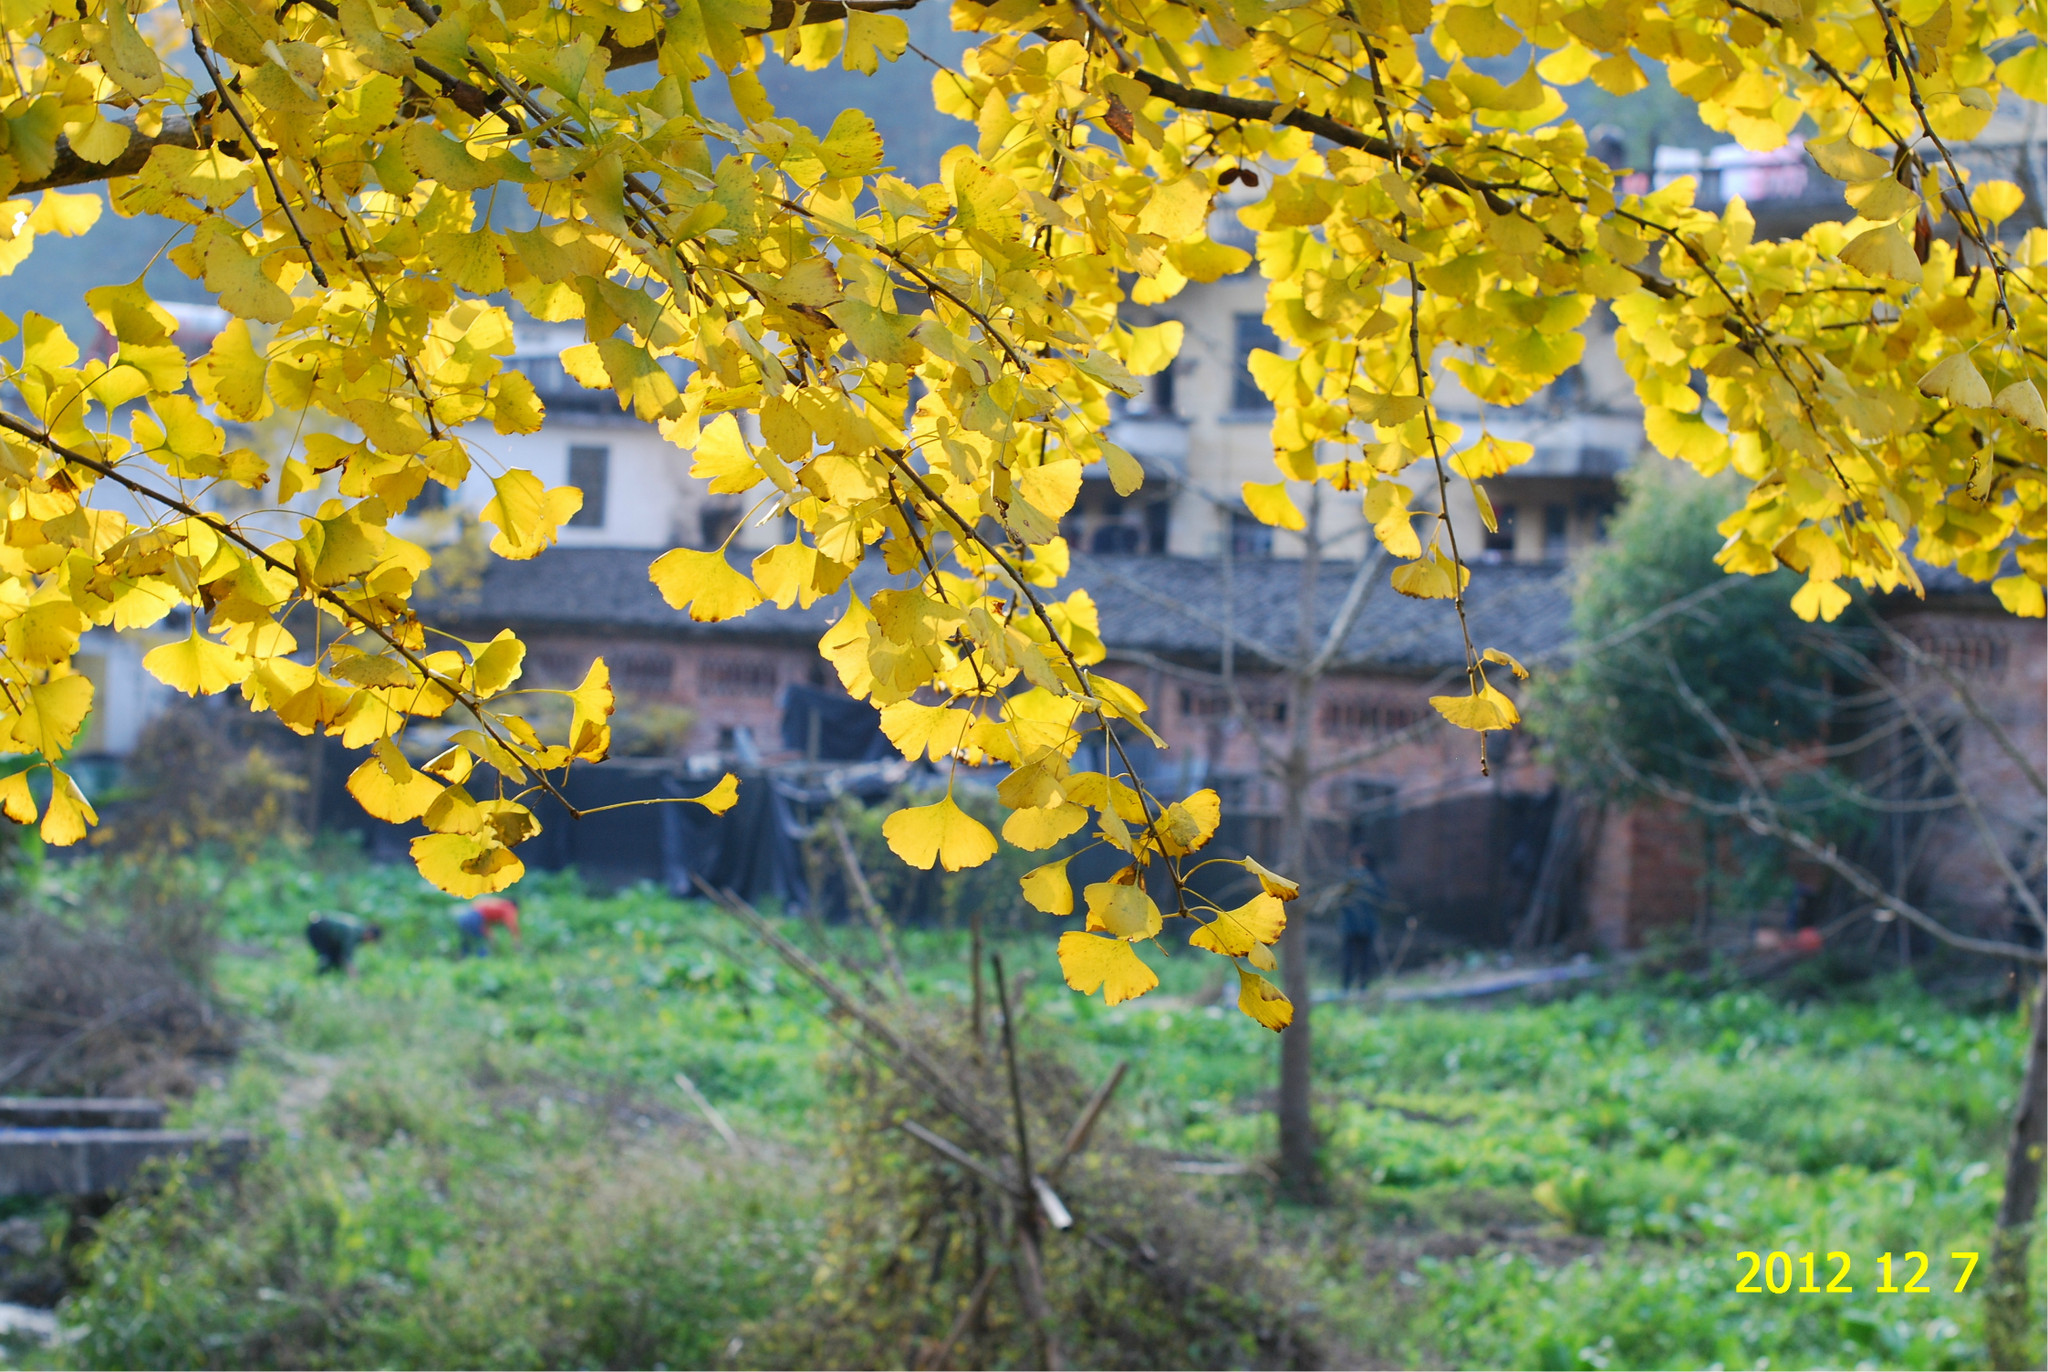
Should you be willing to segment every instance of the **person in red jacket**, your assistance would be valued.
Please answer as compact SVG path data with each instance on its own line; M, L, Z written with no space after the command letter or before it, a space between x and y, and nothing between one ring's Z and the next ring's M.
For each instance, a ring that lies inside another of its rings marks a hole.
M494 927L504 929L516 945L520 937L517 903L509 898L500 896L486 896L465 907L456 918L461 942L459 957L486 956L490 950L490 932Z

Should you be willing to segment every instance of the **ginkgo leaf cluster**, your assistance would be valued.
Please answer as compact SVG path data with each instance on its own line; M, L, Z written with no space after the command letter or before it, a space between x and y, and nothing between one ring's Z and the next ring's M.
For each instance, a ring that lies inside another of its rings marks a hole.
M2038 0L1303 0L953 0L950 17L978 43L930 89L962 134L929 185L898 176L869 116L850 110L816 130L778 114L758 73L771 50L799 69L874 70L907 54L906 1L177 0L21 0L2 15L13 60L0 67L0 270L24 270L39 235L86 232L105 206L179 226L165 256L231 316L196 358L140 281L95 288L86 301L112 344L95 357L40 314L0 323L15 349L0 366L0 726L54 781L46 806L12 780L0 808L66 843L92 818L63 764L92 699L73 657L91 627L157 631L149 670L186 693L233 693L292 728L367 750L350 788L372 813L421 821L421 871L466 894L516 881L536 797L608 752L612 691L602 663L573 691L566 736L541 737L513 637L464 643L422 621L416 600L434 554L392 526L427 486L485 482L492 555L541 556L582 497L499 460L494 438L537 431L545 405L510 357L513 313L582 331L563 369L661 432L713 491L738 496L775 543L744 564L730 547L665 553L650 572L666 601L703 622L829 601L820 652L906 755L1000 775L1001 838L948 798L892 817L889 841L910 862L953 869L1078 838L1126 856L1113 890L1074 896L1059 868L1025 878L1034 905L1085 924L1060 937L1068 980L1120 1000L1149 987L1139 945L1179 918L1241 971L1245 1012L1278 1028L1287 1003L1265 978L1283 882L1232 912L1187 895L1191 858L1215 831L1214 796L1165 801L1141 785L1122 740L1151 733L1144 699L1110 675L1094 602L1068 588L1063 524L1091 471L1129 495L1145 474L1107 435L1114 399L1173 361L1182 325L1136 319L1196 283L1256 269L1281 349L1252 354L1252 377L1274 403L1275 479L1245 488L1247 508L1280 527L1302 519L1288 485L1320 481L1360 502L1402 590L1461 618L1468 572L1447 517L1450 486L1512 472L1531 450L1446 420L1435 389L1449 378L1490 407L1520 405L1578 361L1591 310L1609 308L1658 449L1750 483L1725 527L1729 570L1799 569L1801 614L1838 613L1849 583L1916 586L1915 558L1987 581L2015 613L2041 614L2044 553L2041 397L2048 234L2008 235L2020 192L1966 178L1954 154L2006 93L2037 100L2048 83ZM1567 88L1638 89L1650 64L1744 147L1777 148L1804 120L1818 165L1843 185L1842 215L1789 242L1759 241L1746 208L1703 209L1689 180L1630 196L1567 114ZM1483 735L1516 722L1484 646L1468 643L1465 691L1436 698L1447 719ZM274 415L294 437L278 452L229 438ZM1228 212L1256 235L1250 252L1211 232Z

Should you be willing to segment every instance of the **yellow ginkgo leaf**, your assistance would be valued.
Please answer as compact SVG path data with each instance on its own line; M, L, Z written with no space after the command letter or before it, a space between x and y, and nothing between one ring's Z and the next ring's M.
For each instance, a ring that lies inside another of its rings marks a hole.
M1057 916L1072 915L1074 908L1074 897L1066 870L1071 858L1064 858L1027 871L1018 881L1025 900L1035 908L1045 913Z
M721 815L730 810L738 798L739 782L737 776L728 772L723 775L720 780L711 790L700 796L685 798L688 802L702 806L715 815Z
M1259 945L1275 943L1284 931L1287 919L1285 905L1278 897L1263 892L1237 909L1219 912L1214 919L1190 936L1189 943L1193 946L1227 956L1242 956L1252 953Z
M1390 578L1392 588L1403 595L1424 599L1453 599L1469 580L1469 570L1446 558L1432 545L1423 557L1396 568Z
M524 560L534 557L556 542L560 526L583 507L583 493L574 487L545 488L539 478L527 471L514 469L492 480L494 495L478 515L478 519L499 529L490 542L491 551L509 559Z
M610 682L608 666L602 656L594 659L581 684L570 693L573 708L568 747L573 758L594 762L601 761L608 755L610 740L609 720L615 709L615 694Z
M1958 352L1938 363L1921 378L1918 384L1919 390L1927 396L1945 399L1956 405L1973 408L1986 408L1993 404L1993 394L1967 352Z
M1257 877L1265 893L1285 902L1296 898L1300 892L1298 883L1271 871L1249 856L1241 861L1240 865Z
M883 834L893 852L909 865L929 871L935 864L950 872L976 867L993 857L998 847L994 834L957 805L950 793L934 804L897 810L884 821Z
M25 225L40 233L53 233L63 236L78 236L88 232L99 218L105 202L95 193L66 194L51 190L43 193Z
M1535 449L1532 443L1500 439L1490 434L1483 434L1471 446L1452 455L1449 465L1461 475L1474 480L1501 476L1518 466L1527 463L1534 457Z
M0 778L0 814L17 824L24 825L34 822L38 813L38 807L33 795L27 771L19 771Z
M90 680L81 674L58 678L17 691L23 696L22 709L14 728L14 738L26 750L54 761L70 748L93 703L94 689Z
M360 765L348 778L346 788L369 815L391 823L406 823L423 815L444 790L438 782L413 768L392 740L383 737L372 744L372 757Z
M465 899L504 890L520 879L525 870L521 859L493 838L471 832L429 833L415 838L410 845L410 853L421 875L445 893Z
M1062 935L1058 945L1058 956L1063 974L1069 986L1085 994L1093 994L1098 988L1102 990L1105 1003L1110 1006L1144 995L1159 985L1157 976L1124 940L1080 932L1069 932Z
M1003 838L1014 846L1027 851L1042 851L1077 832L1087 823L1089 812L1086 807L1076 804L1064 804L1051 808L1032 808L1015 810L1005 821L1002 832Z
M722 550L675 549L659 557L650 568L650 577L668 603L676 609L688 609L693 621L716 622L740 617L763 602L763 597L752 581L728 563Z
M1970 197L1972 206L1983 218L1994 225L2013 215L2025 202L2024 192L2012 182L2000 180L1982 182L1971 189Z
M1790 607L1801 619L1810 622L1817 618L1825 622L1833 622L1851 602L1850 593L1833 580L1809 580L1792 598Z
M1240 993L1237 1006L1242 1012L1262 1025L1277 1032L1291 1024L1295 1008L1282 991L1264 977L1239 967Z
M1142 887L1113 881L1090 884L1084 892L1087 904L1087 930L1105 932L1120 938L1135 940L1153 937L1161 930L1163 921L1156 904Z
M2048 605L2041 582L2033 577L2022 574L1997 579L1991 584L1993 593L2007 611L2020 618L2042 618Z
M52 792L39 832L43 841L53 846L70 846L84 837L90 825L97 823L97 815L71 776L60 769L51 767Z
M751 566L753 580L760 591L780 608L786 609L795 604L807 609L822 593L816 582L818 556L815 549L801 543L784 543L770 549L755 558Z
M522 673L526 651L525 646L510 630L503 630L487 645L476 651L472 661L471 678L475 689L480 696L487 697L501 692L518 680Z
M1806 150L1825 173L1837 180L1850 183L1867 182L1887 174L1891 165L1880 157L1845 140L1807 143Z
M188 637L154 648L143 657L142 666L163 683L189 696L213 695L246 679L254 666L253 660L238 654L224 645L199 635L195 627Z
M1457 696L1432 696L1429 701L1447 721L1460 728L1478 731L1505 730L1513 727L1520 719L1519 711L1512 700L1491 685L1484 685L1476 694Z
M2048 412L2040 392L2031 380L2022 379L2002 388L1992 400L1993 407L2038 434L2048 432Z
M1174 856L1185 856L1205 846L1213 836L1221 818L1220 798L1214 790L1205 788L1167 806L1153 826L1165 852Z
M1517 659L1503 651L1495 648L1487 648L1482 655L1484 661L1508 666L1516 679L1525 680L1530 676L1529 672Z
M1305 529L1307 522L1282 482L1266 483L1244 482L1241 489L1247 510L1262 524L1297 531Z
M1841 261L1874 278L1888 278L1911 283L1920 282L1923 276L1921 265L1904 233L1893 223L1883 223L1867 230L1844 246L1839 255Z

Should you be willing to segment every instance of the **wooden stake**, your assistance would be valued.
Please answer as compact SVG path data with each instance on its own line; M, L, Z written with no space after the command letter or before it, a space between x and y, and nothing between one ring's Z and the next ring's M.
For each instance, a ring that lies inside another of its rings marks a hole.
M1030 1194L1014 1206L1017 1253L1017 1275L1020 1298L1034 1329L1042 1366L1049 1372L1058 1372L1064 1364L1044 1290L1039 1224L1040 1206L1036 1194ZM1002 1041L1012 1105L1019 1177L1036 1180L1031 1156L1028 1127L1015 1048L1014 1017L1008 997L1000 954L990 956L1002 1022Z
M839 814L835 810L828 817L849 882L880 944L891 980L898 998L907 999L908 993L902 968L894 942L890 923L885 912L873 894L847 830Z

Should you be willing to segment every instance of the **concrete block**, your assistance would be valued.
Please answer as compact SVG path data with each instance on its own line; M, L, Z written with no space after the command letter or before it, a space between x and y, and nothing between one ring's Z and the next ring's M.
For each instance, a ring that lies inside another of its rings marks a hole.
M168 1110L160 1101L143 1098L9 1097L0 1097L0 1128L142 1129L155 1130L162 1128Z
M145 1163L161 1158L201 1154L211 1171L223 1175L238 1167L254 1148L249 1134L234 1130L212 1135L196 1131L71 1128L0 1128L0 1196L91 1195L118 1191L127 1185Z

